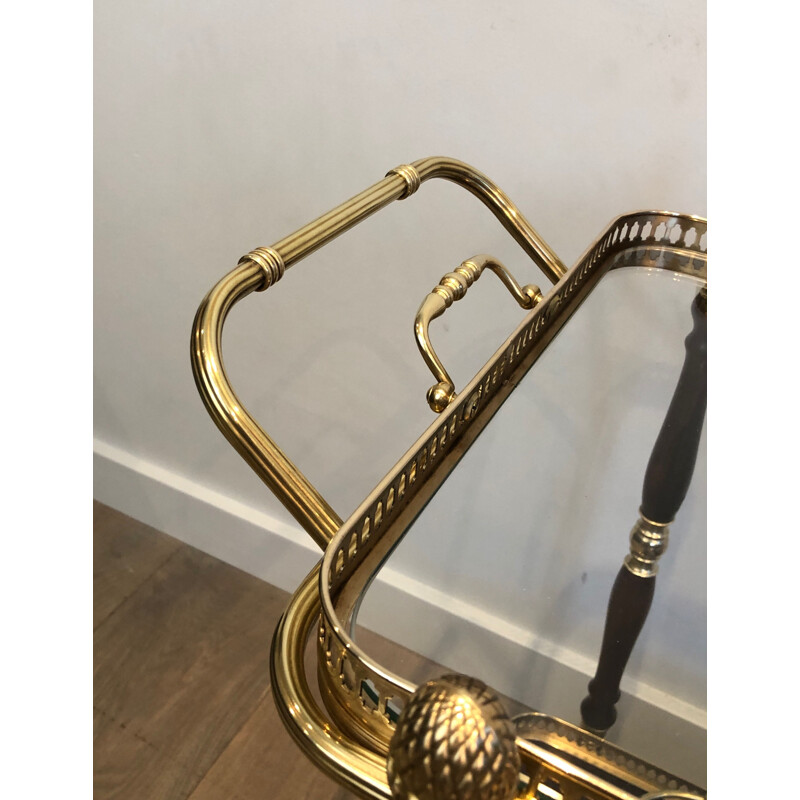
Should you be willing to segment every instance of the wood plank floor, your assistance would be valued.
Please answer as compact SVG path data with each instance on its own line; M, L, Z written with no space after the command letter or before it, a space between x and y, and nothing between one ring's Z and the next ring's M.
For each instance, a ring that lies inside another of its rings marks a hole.
M354 796L316 770L290 739L278 717L269 689L268 651L272 633L289 598L288 594L109 508L95 502L94 561L95 648L94 661L94 800L211 800L307 798L344 800Z
M95 501L94 518L94 800L299 800L346 800L355 796L322 774L296 747L279 719L269 688L268 648L279 617L289 602L289 594ZM412 681L422 681L446 669L371 632L360 630L360 642L382 662L394 665Z

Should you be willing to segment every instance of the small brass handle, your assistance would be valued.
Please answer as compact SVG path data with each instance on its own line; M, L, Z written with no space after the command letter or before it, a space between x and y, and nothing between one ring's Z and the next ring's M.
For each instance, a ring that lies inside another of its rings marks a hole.
M431 409L438 413L442 412L456 396L454 383L430 344L428 328L431 321L440 316L456 301L464 297L468 289L480 276L486 267L494 272L508 289L522 308L530 309L542 300L542 293L538 286L531 284L522 287L504 266L491 256L483 254L475 256L465 261L454 271L446 274L432 291L423 301L416 315L414 326L417 343L423 358L438 382L428 390L426 397Z

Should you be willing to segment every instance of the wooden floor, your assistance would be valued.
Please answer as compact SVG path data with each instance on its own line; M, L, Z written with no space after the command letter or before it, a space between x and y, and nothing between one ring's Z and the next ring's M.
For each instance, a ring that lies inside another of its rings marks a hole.
M273 800L290 799L343 800L354 796L320 773L293 743L278 717L270 691L268 653L272 634L289 598L288 594L95 501L94 516L94 800ZM431 663L372 634L364 634L371 653L389 649L404 662L404 674L415 680L432 667Z

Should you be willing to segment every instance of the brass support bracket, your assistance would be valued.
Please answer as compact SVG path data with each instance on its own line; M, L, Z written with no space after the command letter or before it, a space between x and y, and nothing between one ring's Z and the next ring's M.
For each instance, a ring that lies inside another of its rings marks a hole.
M428 328L431 321L439 316L456 301L464 297L468 289L480 276L486 267L494 272L508 289L523 309L532 309L542 298L542 293L538 286L531 284L522 287L513 276L499 261L488 255L478 255L465 261L454 271L446 274L432 291L423 301L416 315L414 326L418 346L423 358L438 382L428 390L426 395L430 408L437 413L442 412L456 396L454 383L430 343Z

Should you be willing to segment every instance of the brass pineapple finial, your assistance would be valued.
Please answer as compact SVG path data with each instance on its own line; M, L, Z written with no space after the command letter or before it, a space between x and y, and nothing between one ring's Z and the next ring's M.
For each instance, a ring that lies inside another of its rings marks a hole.
M418 687L400 715L390 744L387 770L390 788L395 798L412 800L508 800L515 797L520 765L513 726L495 693L479 680L460 675L447 675Z

